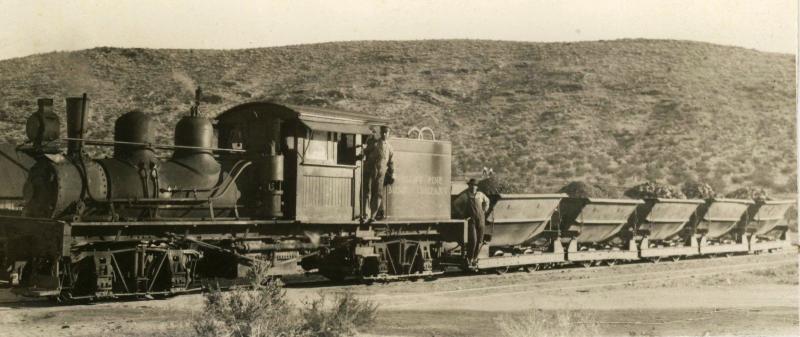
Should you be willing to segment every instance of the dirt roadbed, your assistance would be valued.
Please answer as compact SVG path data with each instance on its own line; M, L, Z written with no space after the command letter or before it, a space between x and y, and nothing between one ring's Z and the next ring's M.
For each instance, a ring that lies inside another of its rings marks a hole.
M597 325L602 335L794 335L798 335L798 315L797 254L785 253L710 259L706 258L658 264L642 263L585 269L575 268L542 271L531 273L518 272L501 275L461 276L444 278L431 282L400 282L381 285L343 285L319 284L303 285L302 280L287 286L289 300L301 303L320 295L348 291L380 303L380 315L376 324L363 331L369 336L492 336L498 334L497 321L533 310L552 311L569 310ZM196 316L203 303L202 294L188 295L160 300L57 306L44 302L20 302L5 289L0 289L0 336L115 336L186 335L189 320Z

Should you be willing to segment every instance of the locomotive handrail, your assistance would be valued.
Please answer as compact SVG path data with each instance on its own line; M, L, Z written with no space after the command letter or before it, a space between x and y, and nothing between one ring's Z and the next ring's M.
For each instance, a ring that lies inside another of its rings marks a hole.
M411 127L408 131L407 133L407 137L410 138L411 138L411 135L416 132L418 140L420 137L421 132L419 128L415 127Z
M177 149L200 150L206 150L216 152L242 153L246 153L248 150L218 148L210 147L187 146L179 145L171 145L147 143L136 142L120 141L97 140L66 137L60 140L73 141L80 141L90 145L108 146L119 145L129 145L144 146L157 149L166 149L171 150Z
M424 131L429 131L431 135L431 140L435 141L436 139L434 131L429 127L425 126L425 127L420 128L419 135L419 139L424 140Z
M421 128L413 127L407 132L407 137L410 138L412 134L416 133L417 135L416 139L421 140L425 140L424 135L424 131L429 131L431 135L431 140L435 141L436 139L434 131L429 127L425 126Z

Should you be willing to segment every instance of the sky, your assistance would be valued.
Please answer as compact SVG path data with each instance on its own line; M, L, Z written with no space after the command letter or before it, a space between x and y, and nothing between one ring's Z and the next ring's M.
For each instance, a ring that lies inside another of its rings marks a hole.
M237 49L353 40L481 39L542 42L604 40L627 38L643 38L693 40L745 47L765 51L797 54L798 0L513 0L476 1L468 0L361 0L235 0L231 1L181 0L80 0L0 0L0 60L44 52L77 50L101 46L155 48Z

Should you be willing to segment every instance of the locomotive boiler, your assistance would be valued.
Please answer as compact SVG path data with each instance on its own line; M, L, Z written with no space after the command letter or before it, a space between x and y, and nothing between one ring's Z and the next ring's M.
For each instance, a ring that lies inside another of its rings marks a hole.
M25 189L30 192L26 195L25 215L34 218L104 221L181 218L228 216L235 210L238 192L237 185L230 183L242 169L242 164L223 170L221 163L212 155L213 128L209 120L197 115L196 108L180 119L175 128L175 142L173 155L164 161L155 154L155 137L152 118L140 111L131 111L120 116L115 122L112 158L89 159L83 151L83 131L87 118L86 109L89 101L86 97L67 98L67 154L43 144L55 140L47 137L46 124L39 131L35 126L28 130L34 146L22 149L37 161L30 170ZM47 112L50 100L40 102ZM213 209L208 209L201 204L213 202Z

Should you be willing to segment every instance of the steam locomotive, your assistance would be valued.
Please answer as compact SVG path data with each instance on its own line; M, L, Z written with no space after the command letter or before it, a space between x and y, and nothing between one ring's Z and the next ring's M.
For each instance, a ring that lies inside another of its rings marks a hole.
M66 98L66 137L60 136L60 117L53 112L53 99L41 99L26 125L27 143L20 146L0 145L0 167L7 177L0 194L0 274L22 295L68 300L180 294L201 289L208 281L236 283L255 265L267 266L269 275L278 276L316 271L333 281L353 277L368 281L433 277L453 269L504 271L520 268L531 270L567 263L596 264L635 260L768 251L789 247L785 214L793 201L711 200L650 200L570 198L562 194L493 194L485 242L477 259L468 259L463 248L469 228L467 220L451 215L451 144L417 130L416 137L388 139L394 150L395 184L387 186L383 220L363 222L364 209L362 145L377 127L389 125L387 120L366 115L327 109L262 102L244 103L222 112L212 121L200 115L198 91L195 105L175 124L174 145L156 144L153 118L139 110L125 113L116 120L113 141L86 139L85 134L90 109L88 96ZM113 147L113 157L90 158L87 146Z

